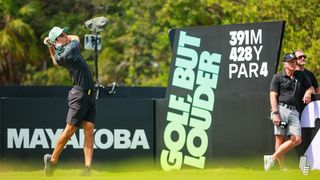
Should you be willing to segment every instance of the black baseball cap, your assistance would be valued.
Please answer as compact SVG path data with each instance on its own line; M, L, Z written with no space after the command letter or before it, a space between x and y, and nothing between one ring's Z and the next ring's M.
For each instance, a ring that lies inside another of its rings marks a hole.
M298 58L294 55L296 54L290 53L286 53L283 57L283 62L287 62L292 60L296 60Z

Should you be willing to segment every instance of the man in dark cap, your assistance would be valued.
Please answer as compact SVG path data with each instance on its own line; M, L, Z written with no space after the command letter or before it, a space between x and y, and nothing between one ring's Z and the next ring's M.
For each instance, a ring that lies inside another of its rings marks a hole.
M294 53L286 53L283 58L283 64L284 68L283 72L278 73L274 75L270 86L270 90L271 118L273 122L274 126L275 142L275 152L271 155L264 155L264 167L265 171L269 171L274 165L274 161L278 160L281 170L286 170L284 159L284 155L290 150L301 143L301 127L299 119L299 112L297 111L297 107L301 100L306 104L311 101L311 94L315 92L310 82L302 71L296 71L296 61L297 59ZM304 94L302 100L300 94ZM289 137L289 139L285 138Z

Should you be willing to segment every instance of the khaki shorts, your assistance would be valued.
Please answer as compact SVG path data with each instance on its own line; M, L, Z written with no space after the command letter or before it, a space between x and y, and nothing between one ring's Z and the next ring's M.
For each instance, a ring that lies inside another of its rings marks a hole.
M279 104L278 109L281 117L281 121L283 121L287 122L288 125L286 129L281 128L280 126L274 125L274 134L276 135L291 136L289 135L301 136L301 125L299 119L299 112L296 110L292 110L280 105Z

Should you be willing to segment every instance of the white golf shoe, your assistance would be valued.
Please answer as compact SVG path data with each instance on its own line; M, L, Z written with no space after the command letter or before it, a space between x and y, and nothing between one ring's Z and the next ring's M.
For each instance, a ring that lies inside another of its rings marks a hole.
M274 165L274 161L272 159L272 155L264 155L264 169L265 171L269 171Z

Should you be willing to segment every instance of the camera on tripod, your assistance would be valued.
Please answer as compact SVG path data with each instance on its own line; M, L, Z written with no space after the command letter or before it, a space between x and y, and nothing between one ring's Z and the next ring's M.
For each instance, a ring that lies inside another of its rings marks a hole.
M94 54L95 54L94 58L95 70L96 83L94 87L95 87L96 93L96 99L100 98L99 97L100 89L105 89L105 86L101 85L98 78L98 52L101 48L101 42L102 40L100 35L99 34L103 29L109 22L108 18L102 17L97 17L86 21L84 24L85 28L91 31L92 31L93 34L86 34L85 37L85 49L92 50L94 50ZM108 95L115 94L116 82L113 82L112 85L111 89L112 90L108 91Z
M86 34L85 37L84 41L85 47L83 48L90 50L95 50L96 47L99 51L101 48L101 35L99 35L99 32L101 32L105 26L109 23L109 20L107 18L103 17L96 17L89 20L87 20L84 24L85 28L93 32L93 34Z

